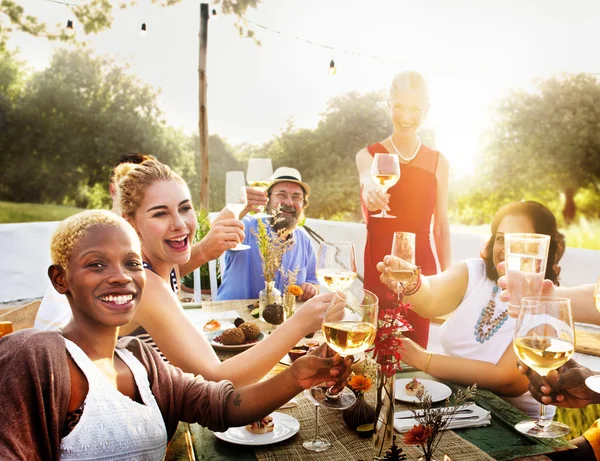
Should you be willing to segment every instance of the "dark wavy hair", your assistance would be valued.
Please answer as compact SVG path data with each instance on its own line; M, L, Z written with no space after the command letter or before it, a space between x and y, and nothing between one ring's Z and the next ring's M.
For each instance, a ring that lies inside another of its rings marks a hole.
M561 269L558 264L564 253L565 249L565 242L564 235L558 231L556 219L552 212L542 204L534 201L522 201L508 204L499 209L494 216L491 227L491 236L480 255L484 261L486 266L486 274L488 278L494 281L498 280L499 276L493 261L493 248L499 225L506 216L524 216L530 219L534 227L535 233L548 235L551 236L545 278L551 280L555 285L559 285L558 277Z

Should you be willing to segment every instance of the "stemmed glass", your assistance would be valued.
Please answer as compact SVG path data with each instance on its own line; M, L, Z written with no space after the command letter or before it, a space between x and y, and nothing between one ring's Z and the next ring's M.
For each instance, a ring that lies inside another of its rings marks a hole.
M328 345L335 351L344 357L362 353L373 344L376 334L378 314L378 299L376 295L369 291L359 288L349 288L344 292L337 290L325 314L322 325L322 332ZM343 410L355 404L356 398L352 392L344 388L342 391L335 393L332 388L314 386L310 390L311 395L319 404L339 410Z
M386 193L388 189L398 182L400 178L400 166L397 154L386 154L376 153L374 157L371 169L371 176L374 182ZM378 218L396 218L396 216L388 215L384 207L379 214L371 215L371 217Z
M595 392L600 393L600 376L589 376L585 382L586 386ZM596 284L594 291L594 298L596 309L600 312L600 277Z
M235 219L239 219L240 213L247 207L247 200L245 184L244 173L240 171L231 171L226 173L226 206L234 215ZM230 250L237 251L250 249L250 246L240 243Z
M575 345L575 336L571 310L570 299L555 297L524 297L521 301L521 305L515 329L513 344L517 356L522 362L542 376L546 376L548 372L561 366L567 362L573 354ZM535 421L531 420L523 421L515 425L516 429L529 436L540 438L554 438L566 435L571 431L568 425L545 418L545 405L541 403L539 420Z
M253 158L249 160L247 171L247 179L249 186L265 193L272 181L273 171L271 159L257 158ZM263 206L262 214L267 217L271 215L266 214L265 208Z
M415 244L416 234L407 232L394 232L391 254L408 263L407 265L391 270L389 274L392 279L398 282L401 288L398 292L399 301L401 294L407 290L412 285L416 283L420 275L420 267L415 266Z
M319 436L319 414L320 404L313 398L309 389L304 390L304 395L314 404L315 408L315 435L312 440L308 440L303 442L303 447L309 450L317 452L325 451L331 447L331 443L326 439Z
M340 241L338 242L322 242L319 249L316 266L316 275L321 285L332 291L343 290L349 287L357 277L357 269L354 243Z

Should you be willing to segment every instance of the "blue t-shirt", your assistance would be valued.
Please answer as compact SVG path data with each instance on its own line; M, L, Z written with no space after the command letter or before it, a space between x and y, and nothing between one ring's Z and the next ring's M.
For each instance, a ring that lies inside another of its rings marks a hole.
M243 219L245 227L245 236L244 243L250 246L250 249L241 251L227 251L225 255L225 269L222 275L222 282L218 290L217 300L248 299L255 299L259 297L259 293L265 286L260 256L256 237L251 230L258 231L258 221L256 217L248 216ZM302 228L298 228L293 231L293 236L295 243L291 249L283 255L282 265L285 270L294 270L297 265L300 269L297 278L297 286L305 282L319 284L315 275L316 259L308 234ZM277 270L275 282L276 288L283 292L286 278ZM268 226L270 218L263 218Z

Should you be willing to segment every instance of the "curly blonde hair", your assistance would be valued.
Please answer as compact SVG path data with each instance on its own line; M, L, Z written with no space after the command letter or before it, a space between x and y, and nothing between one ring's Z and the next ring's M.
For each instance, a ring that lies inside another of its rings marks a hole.
M69 262L74 250L78 248L81 241L92 228L100 226L105 227L116 227L121 228L130 234L135 245L137 245L139 251L139 240L134 230L123 218L108 210L86 210L70 217L61 222L52 235L50 247L52 264L62 267L67 273L69 269Z
M178 174L174 172L166 165L156 160L147 160L140 164L125 163L118 166L115 170L115 176L120 178L117 184L117 201L122 214L126 216L133 217L140 205L148 188L156 181L169 181L174 180L186 184L184 180Z

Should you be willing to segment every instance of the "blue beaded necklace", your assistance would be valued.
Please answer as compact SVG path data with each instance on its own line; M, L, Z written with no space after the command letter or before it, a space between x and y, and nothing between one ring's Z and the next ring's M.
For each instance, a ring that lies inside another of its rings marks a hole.
M474 334L477 342L484 344L483 343L491 338L502 326L506 322L508 315L506 310L496 317L492 319L496 307L495 298L499 290L498 284L495 284L492 292L492 296L487 306L481 309L481 313L477 322L475 325Z

